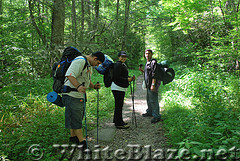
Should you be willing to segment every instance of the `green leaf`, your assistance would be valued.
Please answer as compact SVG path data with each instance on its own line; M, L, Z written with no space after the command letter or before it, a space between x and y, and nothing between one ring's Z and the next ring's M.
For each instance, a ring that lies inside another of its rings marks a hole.
M202 145L202 143L196 141L192 141L189 143L196 145Z
M218 135L222 136L224 134L220 133L216 132L217 133L210 133L213 135Z

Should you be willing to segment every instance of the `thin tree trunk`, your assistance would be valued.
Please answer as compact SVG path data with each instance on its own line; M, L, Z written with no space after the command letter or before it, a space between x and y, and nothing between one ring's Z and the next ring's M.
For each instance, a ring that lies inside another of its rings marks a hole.
M87 7L86 13L87 11L86 15L88 16L86 20L88 25L88 29L90 29L87 31L91 31L93 27L91 23L92 22L91 19L91 7L92 9L91 5L92 7L90 0L86 0L87 4L86 9Z
M219 0L219 7L221 11L223 20L224 20L224 24L226 25L225 14L222 8L221 0Z
M116 19L118 25L119 12L119 1L121 0L117 0L117 8Z
M84 0L81 0L81 25L80 38L80 42L84 42L83 41L84 34L83 36L84 32L84 31L85 27L84 29L85 24L84 26L85 18L85 7L84 3L85 5Z
M75 0L72 0L72 41L74 44L75 46L76 44L76 36L77 34L76 23L77 25L76 20L76 9Z
M2 22L3 6L3 0L0 0L0 22ZM0 35L3 35L3 28L2 30L3 27L1 23L0 28ZM0 46L3 47L3 42L4 44L3 39L1 39L1 40L0 44L1 42Z
M129 12L131 0L125 0L125 20L123 33L122 46L122 50L123 52L126 48L126 39L128 27Z
M97 29L98 28L99 14L99 0L96 0L95 7L95 15L96 13L95 19L95 23L94 27Z
M0 0L0 17L2 15L3 11L3 0ZM2 18L1 17L1 19L2 19Z
M35 18L33 14L33 10L34 6L32 2L32 0L28 0L30 15L30 16L32 23L38 34L43 42L44 45L47 46L47 41L45 36L43 32L42 34L42 32L39 28L36 23Z

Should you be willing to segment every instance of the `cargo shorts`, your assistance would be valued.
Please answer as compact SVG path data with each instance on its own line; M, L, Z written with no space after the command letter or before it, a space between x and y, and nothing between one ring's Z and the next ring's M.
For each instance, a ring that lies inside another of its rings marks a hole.
M63 95L62 99L65 106L65 128L72 129L81 129L82 127L82 122L84 115L84 103L83 98L75 98L67 95Z

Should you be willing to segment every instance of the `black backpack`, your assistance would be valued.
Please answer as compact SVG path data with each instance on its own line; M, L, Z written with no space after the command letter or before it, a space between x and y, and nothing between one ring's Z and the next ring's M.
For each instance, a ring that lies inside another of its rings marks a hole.
M112 83L113 77L113 73L114 63L112 63L111 66L110 65L104 74L103 79L105 87L110 87Z
M65 80L65 75L69 67L72 62L72 61L76 60L75 58L79 56L83 56L84 57L85 61L85 64L83 70L86 68L88 64L85 56L81 55L83 54L77 49L73 47L69 46L70 47L65 48L62 56L60 61L54 64L52 68L53 78L54 81L53 86L53 90L57 93L66 93L72 91L77 91L77 89L64 86ZM77 59L82 59L80 58L79 58Z
M165 61L160 62L162 63L157 63L157 66L156 79L162 81L164 86L166 84L167 84L173 81L173 80L175 76L175 70L174 72L173 68L169 68L170 64L169 61L165 60Z

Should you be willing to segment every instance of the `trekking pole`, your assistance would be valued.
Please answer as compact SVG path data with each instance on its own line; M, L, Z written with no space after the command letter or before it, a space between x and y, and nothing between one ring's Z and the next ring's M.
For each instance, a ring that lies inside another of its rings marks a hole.
M130 81L131 91L132 99L133 107L132 118L133 122L132 120L133 125L135 123L136 128L137 127L136 114L135 113L134 100L134 89L135 79L133 81L133 86L131 86L131 82ZM135 75L133 76L135 77Z
M88 145L87 132L87 125L86 112L86 93L84 93L84 110L85 124L85 128L86 142L86 146L88 150ZM85 82L83 82L82 84L84 87L85 83Z
M135 83L135 76L134 74L133 87L133 106L134 114L135 124L137 128L137 123L135 110L134 103L135 91L134 87Z
M98 135L99 121L99 90L97 87L97 94L98 92L97 101L97 145L98 143ZM96 83L99 84L99 82Z

